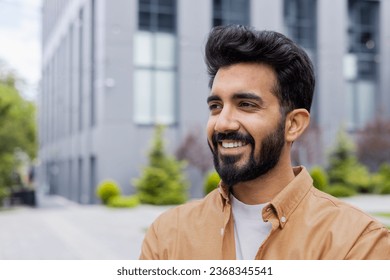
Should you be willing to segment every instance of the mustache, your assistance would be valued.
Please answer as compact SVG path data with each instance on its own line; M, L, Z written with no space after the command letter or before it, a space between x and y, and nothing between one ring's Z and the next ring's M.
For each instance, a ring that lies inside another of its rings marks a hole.
M253 137L252 136L248 134L244 134L239 132L230 132L228 133L214 133L212 137L212 142L214 146L218 146L218 142L225 140L240 141L253 145L254 145L255 142Z

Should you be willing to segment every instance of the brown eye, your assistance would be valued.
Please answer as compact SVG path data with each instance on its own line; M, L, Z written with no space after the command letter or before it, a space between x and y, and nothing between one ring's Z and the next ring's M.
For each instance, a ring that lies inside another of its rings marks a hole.
M221 109L223 107L219 104L209 104L209 110L212 111Z
M250 102L242 102L239 104L240 107L251 108L256 106L252 103Z

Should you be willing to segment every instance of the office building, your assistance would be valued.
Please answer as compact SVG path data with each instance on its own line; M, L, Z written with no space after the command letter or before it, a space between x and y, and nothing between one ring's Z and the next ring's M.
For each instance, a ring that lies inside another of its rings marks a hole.
M38 177L40 185L46 186L49 193L61 195L81 203L96 203L95 188L103 179L115 179L126 194L133 193L132 179L137 178L147 161L147 153L155 124L166 124L167 149L173 154L190 132L195 133L205 142L204 130L208 116L206 101L209 92L207 74L203 59L203 51L208 32L215 25L237 23L285 33L306 49L315 64L317 79L316 96L313 104L311 138L297 146L293 156L297 162L307 165L326 163L326 152L334 143L336 133L342 127L353 133L378 115L390 117L390 91L390 17L390 0L348 0L197 0L44 0L42 8L42 43L43 47L42 84L39 107L39 159ZM191 171L191 195L196 198L202 195L202 179L199 172Z

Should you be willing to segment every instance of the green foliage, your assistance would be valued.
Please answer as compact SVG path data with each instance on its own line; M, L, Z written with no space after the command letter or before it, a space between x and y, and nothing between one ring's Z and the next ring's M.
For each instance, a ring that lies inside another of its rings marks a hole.
M207 194L214 190L216 188L217 188L220 181L221 180L218 173L216 171L212 171L207 174L204 181L204 193Z
M9 196L10 192L9 194L9 190L3 187L0 187L0 207L2 207L4 199Z
M138 197L137 195L127 196L121 196L117 195L117 196L110 197L110 198L107 205L111 207L120 208L132 208L138 206L140 202Z
M355 155L355 150L354 146L352 142L348 137L345 132L342 131L338 134L336 146L332 152L330 156L330 164L328 170L329 180L331 184L340 184L357 192L367 193L373 191L373 187L370 174L366 166L362 165L357 159Z
M313 167L310 172L311 176L313 179L313 184L316 188L320 190L324 190L328 185L328 179L327 175L325 171L322 167L316 166L317 167Z
M385 163L380 166L379 170L373 177L373 182L374 188L376 193L381 194L390 194L390 165L387 163Z
M184 203L187 199L187 192L188 182L185 177L183 171L185 166L183 162L177 160L173 157L166 154L164 148L163 134L164 128L161 126L156 126L155 133L153 140L152 146L149 153L149 166L145 167L141 176L133 182L137 189L139 198L142 203L160 205L179 204Z
M13 185L12 176L13 171L16 170L19 164L18 159L15 155L16 150L26 153L29 157L31 159L35 158L37 150L35 112L35 107L34 103L23 99L15 87L15 78L11 75L6 75L2 73L3 69L0 69L0 144L0 186L6 187L10 187Z
M112 180L106 180L99 184L96 191L96 195L101 199L104 204L107 204L110 198L117 196L118 196L121 194L121 190L116 182Z
M324 191L329 194L336 197L347 197L355 195L357 193L354 190L341 184L333 184L335 185L331 185L325 188Z

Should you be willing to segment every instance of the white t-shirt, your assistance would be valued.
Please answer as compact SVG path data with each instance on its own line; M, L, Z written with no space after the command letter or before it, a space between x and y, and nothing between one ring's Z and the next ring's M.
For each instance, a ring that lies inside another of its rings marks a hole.
M271 230L272 226L269 222L264 222L262 216L262 209L268 204L248 205L243 203L231 195L231 201L234 220L234 228L236 251L236 258L239 260L254 260L258 250L263 241L265 240Z

